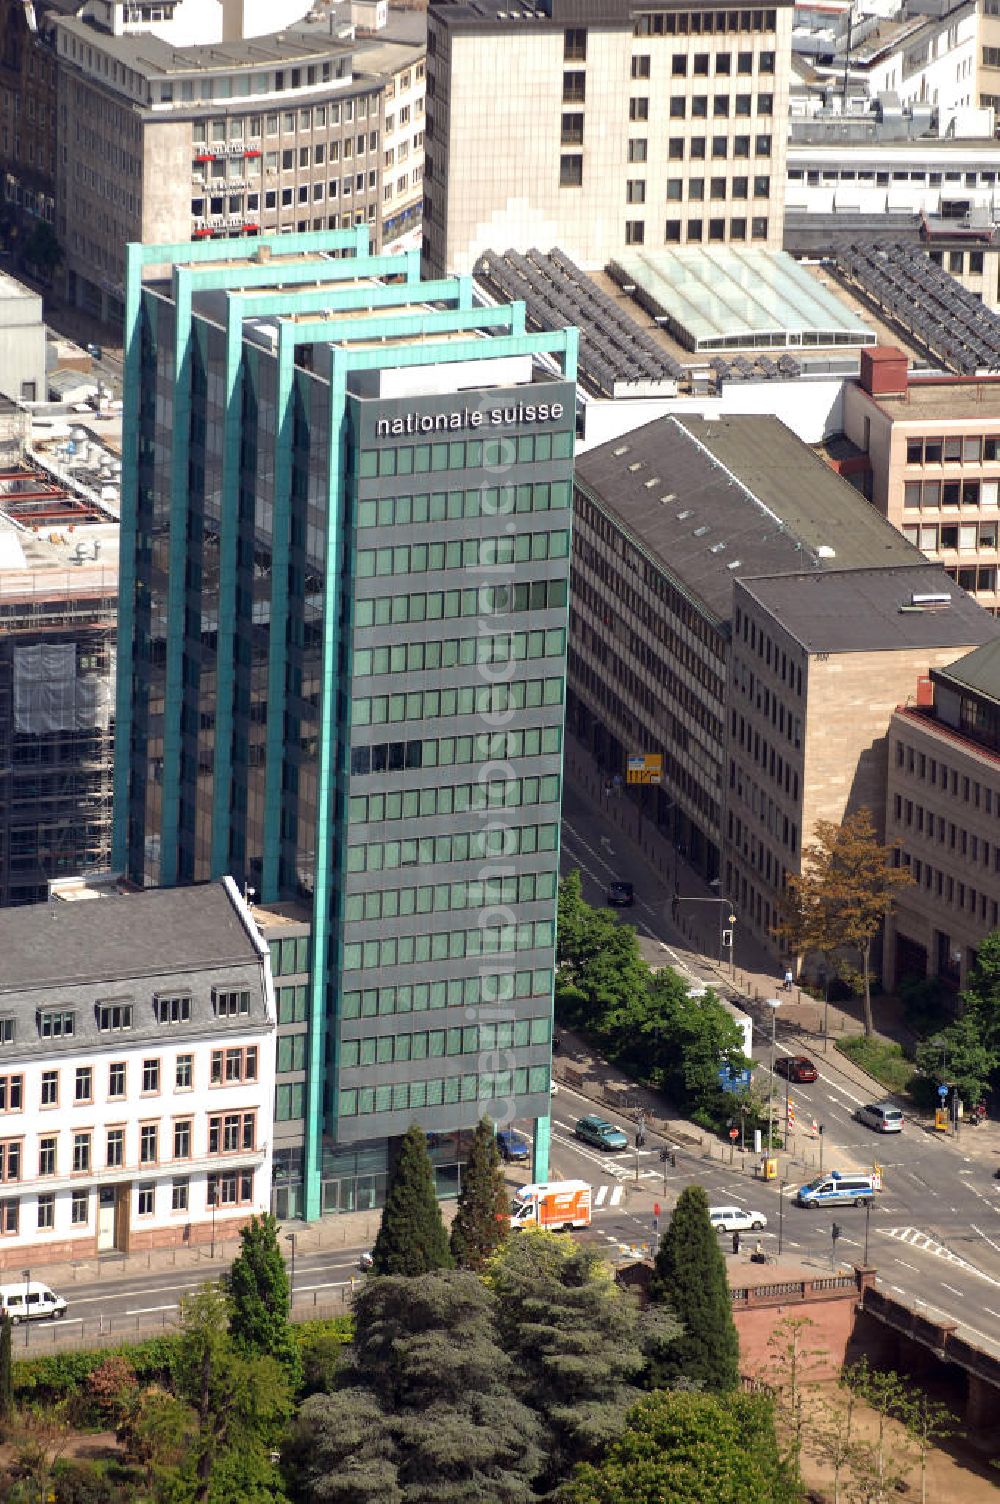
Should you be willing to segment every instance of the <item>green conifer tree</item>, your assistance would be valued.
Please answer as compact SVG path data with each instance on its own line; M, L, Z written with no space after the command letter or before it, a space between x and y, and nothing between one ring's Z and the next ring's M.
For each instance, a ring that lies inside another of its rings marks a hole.
M5 1427L9 1422L13 1414L14 1403L13 1394L12 1349L12 1321L5 1311L0 1322L0 1427Z
M483 1117L475 1130L468 1161L463 1171L462 1187L450 1238L451 1253L458 1267L480 1272L506 1236L509 1228L508 1199L501 1160L492 1124L488 1117Z
M722 1392L736 1388L739 1381L739 1342L734 1323L723 1254L709 1219L707 1193L696 1184L683 1189L661 1241L650 1286L652 1299L668 1305L682 1324L682 1333L662 1347L651 1366L651 1377L658 1385L682 1378L709 1391Z
M419 1126L413 1125L403 1137L383 1211L379 1232L372 1251L374 1273L413 1276L425 1274L434 1269L451 1269L454 1264L435 1191L434 1175L427 1149L426 1135Z

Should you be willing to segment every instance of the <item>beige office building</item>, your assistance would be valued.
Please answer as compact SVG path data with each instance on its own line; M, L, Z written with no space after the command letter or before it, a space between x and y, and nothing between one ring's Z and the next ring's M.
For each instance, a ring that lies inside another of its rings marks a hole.
M736 581L728 693L727 787L724 874L726 889L745 925L777 954L772 932L787 876L802 869L802 851L813 839L817 820L838 822L862 805L868 807L881 831L886 801L889 726L897 706L905 702L922 676L953 663L974 647L1000 639L1000 626L936 567L920 563L903 567L818 571Z
M792 8L787 2L765 9L735 9L724 4L643 4L641 0L520 0L501 10L480 0L432 0L428 15L427 127L424 208L424 259L428 273L469 272L483 251L559 247L584 267L600 267L627 246L751 243L778 249L782 243Z
M861 379L844 387L844 432L868 456L862 487L888 520L992 614L1000 610L1000 378L918 377L907 371L906 357L899 351L882 349L862 354Z
M886 813L886 837L900 843L902 859L910 869L914 884L902 892L887 926L884 972L888 986L905 978L935 975L954 988L963 986L981 940L1000 924L1000 643L995 639L922 682L891 718Z

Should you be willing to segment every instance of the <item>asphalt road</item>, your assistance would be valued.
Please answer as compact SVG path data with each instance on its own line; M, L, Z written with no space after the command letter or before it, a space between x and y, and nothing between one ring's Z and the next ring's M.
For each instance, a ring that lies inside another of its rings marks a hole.
M956 1321L962 1331L990 1351L1000 1355L1000 1183L991 1177L994 1165L967 1127L957 1141L943 1140L910 1122L899 1135L876 1135L851 1117L863 1099L852 1079L838 1071L834 1050L812 1052L820 1077L812 1086L790 1086L800 1124L822 1123L825 1168L869 1168L877 1159L883 1168L884 1188L870 1209L804 1210L793 1203L795 1191L807 1174L769 1185L739 1170L741 1158L751 1172L754 1155L709 1159L694 1147L663 1138L649 1128L644 1149L602 1154L574 1137L577 1118L599 1109L593 1100L562 1086L552 1102L551 1178L582 1178L593 1186L594 1218L588 1237L615 1251L652 1249L682 1188L695 1182L706 1187L711 1203L745 1206L768 1217L760 1239L768 1253L783 1252L822 1271L862 1262L866 1244L881 1285L914 1309ZM99 1279L73 1281L60 1287L70 1306L61 1323L38 1322L17 1331L14 1342L41 1353L72 1332L82 1344L103 1331L124 1337L174 1325L181 1297L222 1272L224 1263L206 1258L193 1267L119 1273L110 1265ZM646 935L664 946L664 958L695 982L717 980L681 939L670 919L670 894L601 814L567 790L562 839L563 869L580 868L587 900L600 904L611 877L634 881L638 901L627 917ZM345 1305L358 1274L362 1245L301 1252L295 1268L295 1311L328 1313ZM755 1056L765 1077L770 1057L770 1015L763 1004L755 1020ZM784 1035L779 1021L775 1054L802 1052L798 1038ZM676 1151L676 1166L662 1166L658 1150L667 1144ZM529 1178L530 1170L509 1167L511 1186ZM804 1138L806 1156L818 1156L818 1139ZM778 1077L774 1091L783 1102L786 1083ZM835 1248L830 1233L834 1221L842 1230ZM741 1259L759 1235L747 1234ZM729 1237L722 1238L727 1258L732 1259ZM606 1113L631 1135L632 1126Z
M990 1350L1000 1354L1000 1182L993 1179L994 1162L976 1150L976 1130L966 1126L957 1140L943 1139L912 1121L897 1135L878 1135L852 1119L865 1099L852 1079L838 1071L834 1050L811 1052L820 1074L816 1084L789 1086L806 1155L815 1160L819 1142L809 1131L812 1120L823 1125L824 1167L848 1169L882 1165L884 1185L867 1218L868 1254L881 1286L915 1309L951 1319ZM589 1179L595 1188L595 1234L604 1240L631 1245L653 1239L653 1202L661 1203L660 1227L684 1184L704 1184L712 1204L739 1204L765 1213L769 1223L762 1238L766 1251L777 1252L779 1219L783 1250L798 1259L849 1266L865 1256L866 1213L856 1208L801 1209L791 1199L806 1173L781 1187L764 1183L678 1145L676 1167L663 1176L657 1153L663 1141L647 1131L647 1146L639 1155L639 1181L635 1182L636 1152L601 1156L572 1137L573 1122L596 1105L563 1088L553 1102L552 1174ZM664 958L697 983L718 981L684 942L670 919L670 892L601 812L567 788L562 831L562 870L580 869L587 901L601 904L611 878L634 882L637 904L626 916L641 932L665 946ZM742 1002L756 1016L754 1053L766 1082L771 1050L769 1010ZM776 1055L802 1053L798 1037L784 1034L778 1017ZM783 1104L787 1083L777 1077L774 1094ZM841 1229L835 1252L830 1230L835 1221Z

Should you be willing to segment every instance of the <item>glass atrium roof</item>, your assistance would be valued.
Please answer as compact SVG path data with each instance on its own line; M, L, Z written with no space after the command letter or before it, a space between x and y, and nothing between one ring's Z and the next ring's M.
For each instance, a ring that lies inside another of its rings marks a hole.
M784 348L875 345L877 336L850 308L805 267L784 251L734 247L694 248L629 251L608 265L609 275L622 286L631 289L640 305L667 328L686 348L697 351L755 348Z

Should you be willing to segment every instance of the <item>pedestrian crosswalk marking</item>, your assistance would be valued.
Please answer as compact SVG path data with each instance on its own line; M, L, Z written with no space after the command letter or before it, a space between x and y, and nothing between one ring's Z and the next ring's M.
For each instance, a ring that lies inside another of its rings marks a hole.
M604 1184L594 1188L592 1199L592 1205L595 1210L603 1208L607 1209L618 1207L622 1204L625 1187L621 1184L608 1185Z
M616 1206L620 1205L623 1195L623 1186L618 1185L612 1190L609 1205Z
M594 1208L601 1207L604 1203L609 1189L607 1185L602 1185L596 1190L593 1201Z

